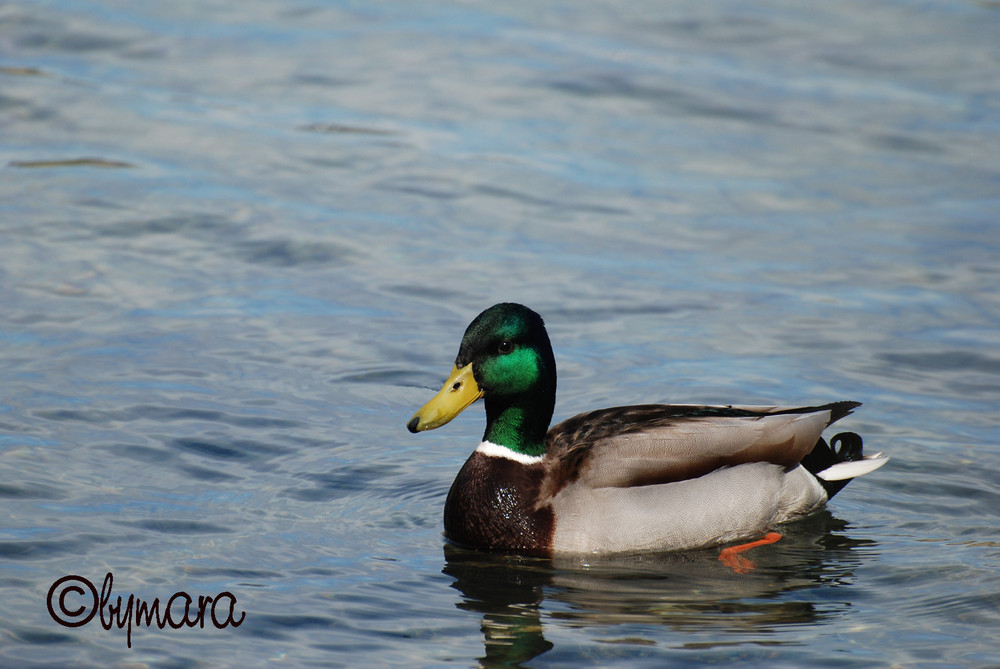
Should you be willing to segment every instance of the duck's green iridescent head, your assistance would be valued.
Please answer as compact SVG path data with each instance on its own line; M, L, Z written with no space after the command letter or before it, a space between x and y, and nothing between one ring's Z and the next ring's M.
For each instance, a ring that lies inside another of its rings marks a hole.
M480 397L486 401L487 427L483 439L529 454L544 452L544 436L551 418L555 400L556 372L554 357L542 318L535 312L519 304L501 303L484 311L467 327L451 375L437 395L414 415L408 425L411 432L433 429L445 424Z

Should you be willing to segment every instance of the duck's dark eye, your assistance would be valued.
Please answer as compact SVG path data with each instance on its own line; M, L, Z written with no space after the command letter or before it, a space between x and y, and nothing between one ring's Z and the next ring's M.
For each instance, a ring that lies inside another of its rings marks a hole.
M509 353L513 348L513 344L509 341L505 340L500 343L498 347L498 353L503 354Z

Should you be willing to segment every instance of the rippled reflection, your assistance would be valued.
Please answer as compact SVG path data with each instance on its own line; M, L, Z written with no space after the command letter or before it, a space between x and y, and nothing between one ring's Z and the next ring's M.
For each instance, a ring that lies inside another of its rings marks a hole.
M718 560L718 549L673 553L545 559L483 553L446 544L444 572L456 579L453 585L462 595L456 607L481 614L485 653L480 662L486 666L516 666L554 648L545 635L546 624L604 628L611 636L624 630L628 636L621 642L653 645L663 640L642 633L645 626L667 627L680 634L677 646L707 648L743 643L776 644L772 634L784 626L835 622L851 605L849 588L854 568L873 553L874 541L855 539L844 533L847 524L825 511L783 529L783 539L776 544L751 551L757 567L748 574L736 574ZM713 635L704 641L700 634L707 631Z

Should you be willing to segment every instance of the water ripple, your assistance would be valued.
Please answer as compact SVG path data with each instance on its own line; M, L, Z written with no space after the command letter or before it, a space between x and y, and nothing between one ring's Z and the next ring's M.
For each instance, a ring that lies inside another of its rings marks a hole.
M207 534L230 533L235 531L232 529L204 522L184 520L154 519L123 521L120 524L161 533L172 534Z
M136 405L128 408L114 410L96 409L51 409L35 410L34 415L40 418L56 421L75 421L98 424L144 420L167 423L182 421L194 421L210 423L220 423L245 428L258 429L273 428L277 429L298 427L299 423L287 419L259 416L236 415L221 411L151 405Z

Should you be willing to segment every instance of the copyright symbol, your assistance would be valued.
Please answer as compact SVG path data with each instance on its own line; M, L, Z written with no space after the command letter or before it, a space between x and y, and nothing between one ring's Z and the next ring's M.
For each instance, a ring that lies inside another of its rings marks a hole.
M95 615L99 606L98 594L93 584L84 577L77 575L67 575L55 581L49 589L46 602L49 614L56 622L66 627L77 627L87 624ZM66 601L68 593L73 593L78 596L86 595L84 588L88 589L92 598L92 603L85 600L81 603L77 598L78 608L70 608L70 604Z

